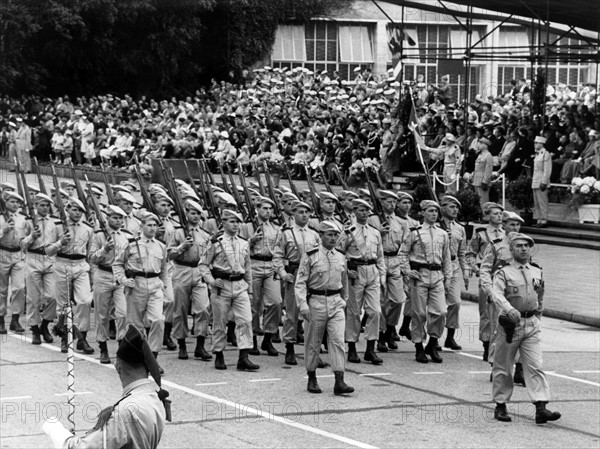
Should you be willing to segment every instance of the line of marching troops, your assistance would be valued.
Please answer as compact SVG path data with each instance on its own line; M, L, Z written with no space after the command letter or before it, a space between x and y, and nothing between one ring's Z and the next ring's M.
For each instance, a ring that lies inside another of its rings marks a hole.
M303 341L309 393L321 393L315 370L327 366L319 355L327 351L335 377L334 394L348 394L355 390L344 382L345 362L361 363L356 345L362 332L367 345L362 360L377 365L384 363L380 355L397 349L400 336L413 341L417 363L442 363L441 340L446 327L445 349L461 350L456 333L460 326L461 291L475 272L479 278L480 339L484 348L484 359L492 363L493 392L498 420L511 421L506 409L515 382L524 384L537 408L537 422L559 419L560 414L545 409L550 392L542 367L539 321L543 307L543 271L529 260L534 239L519 233L522 218L494 203L485 203L483 212L488 221L468 242L464 227L456 221L461 205L453 195L421 202L422 223L408 216L414 201L409 193L379 189L375 199L368 189L318 192L304 190L297 196L284 186L274 189L272 197L263 196L254 182L248 190L257 217L246 221L235 198L214 184L210 186L219 210L211 218L190 184L176 180L179 199L185 204L185 221L173 214L174 201L160 183L148 186L155 214L140 207L134 195L140 187L130 182L110 186L116 202L102 206L107 230L83 219L90 208L76 197L75 182L66 182L49 196L29 184L37 226L27 216L24 201L11 183L1 183L5 212L0 218L0 333L6 333L4 318L11 309L10 331L25 332L18 319L24 309L33 344L54 341L48 326L62 313L68 300L73 302L76 349L89 355L95 351L88 342L92 299L101 363L111 363L107 342L111 337L122 341L129 323L144 331L155 358L162 349L179 350L179 360L188 359L187 338L195 338L194 357L208 362L214 358L215 369L228 369L223 352L228 343L240 349L236 369L251 371L260 369L248 355L280 356L274 344L285 343L285 364L297 365L295 346ZM57 220L50 212L59 194L68 221ZM100 185L88 184L88 192L99 202L107 192ZM507 320L517 329L508 339L509 329L497 324ZM521 357L513 378L514 360L518 351ZM60 349L67 352L67 339L63 335ZM205 343L212 327L211 348ZM376 202L381 213L373 213Z

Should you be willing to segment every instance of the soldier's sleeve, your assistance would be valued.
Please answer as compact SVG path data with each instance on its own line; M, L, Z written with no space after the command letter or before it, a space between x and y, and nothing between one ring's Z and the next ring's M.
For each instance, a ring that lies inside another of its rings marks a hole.
M252 284L252 272L250 254L250 248L248 243L244 250L244 279L248 285L248 293L251 294L253 293Z
M457 255L462 272L463 276L467 274L469 270L469 265L467 261L467 248L466 233L464 229L465 228L461 228L461 239L459 244L458 249Z
M98 232L93 235L88 258L90 263L95 264L99 264L103 261L106 254L103 250L103 243L102 232Z
M468 245L466 256L467 263L472 267L475 263L476 257L479 252L480 241L480 237L479 232L473 232L472 237Z
M379 273L381 279L385 280L387 273L387 269L385 263L383 248L382 239L381 235L379 231L375 230L378 242L377 245L377 266Z
M123 284L126 279L125 272L125 263L129 255L130 249L130 243L125 248L116 254L115 259L113 265L113 273L115 277L119 284Z
M342 283L342 288L340 294L341 298L346 302L348 301L348 276L347 263L346 258L342 256L343 263L343 267L341 279Z
M210 266L214 257L216 253L215 244L211 241L207 244L206 249L200 259L199 266L200 273L204 280L207 284L211 285L215 280L210 271Z
M381 228L381 223L378 216L374 214L374 215L369 216L367 220L367 223L372 226L378 230L382 229Z
M275 243L272 250L273 256L273 265L275 272L281 276L285 273L284 266L282 245L283 235L282 230L278 229L276 234Z
M444 230L443 233L443 245L442 264L442 268L445 280L451 279L453 272L451 257L450 243L448 235Z
M92 227L90 226L89 228L87 241L86 244L86 258L88 262L90 262L89 258L91 253L91 249L94 232Z
M112 416L102 429L92 431L81 437L74 436L66 442L65 447L69 449L85 449L100 448L104 447L109 448L124 447L130 444L127 428L128 423L133 422L134 416Z
M167 247L167 253L168 259L173 259L181 254L180 253L177 247L179 246L179 233L177 228L173 233L167 233L165 242Z
M310 272L310 265L309 256L306 254L304 254L301 259L299 268L296 277L294 288L296 298L296 302L300 310L304 310L308 309L307 296L307 285L308 279Z
M21 239L19 245L21 249L25 250L30 247L33 243L34 242L33 235L33 227L31 222L30 221L26 221L24 227L23 232L24 230L25 237Z
M162 282L163 282L164 286L166 286L168 281L168 256L167 249L166 245L162 244L161 246L162 254L161 265L161 269L159 277Z
M493 280L492 295L492 299L495 304L499 308L500 314L507 314L513 307L505 297L506 279L506 274L504 269L500 269L496 274Z
M402 274L406 274L410 269L408 254L407 246L410 238L411 238L411 233L407 223L408 222L402 221L402 235L399 248L400 269Z
M55 242L45 246L45 251L48 256L54 256L58 253L62 246L61 239L64 233L64 229L62 224L55 226L56 240Z
M345 254L347 249L348 243L347 243L349 238L348 233L346 229L344 229L341 233L336 244L336 248L343 254Z
M484 292L485 293L490 296L492 295L492 271L494 263L495 257L495 251L492 243L486 247L481 263L479 273L480 277L481 287Z

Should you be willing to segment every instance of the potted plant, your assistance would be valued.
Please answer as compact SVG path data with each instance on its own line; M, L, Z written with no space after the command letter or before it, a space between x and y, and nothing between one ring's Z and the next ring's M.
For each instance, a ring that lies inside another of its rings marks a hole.
M580 223L589 222L598 223L600 216L600 182L595 177L590 176L585 178L577 177L573 177L571 185L571 197L568 204L569 208L578 211Z
M534 204L533 196L533 192L531 185L532 180L530 176L522 175L515 180L508 182L506 188L506 199L517 209L523 212L520 214L523 219L526 226L531 226L533 223L533 215L532 208Z
M463 222L467 238L470 240L472 236L474 227L471 223L478 221L482 213L479 196L471 184L465 184L461 183L460 189L454 196L460 201L461 205L458 217L458 221Z

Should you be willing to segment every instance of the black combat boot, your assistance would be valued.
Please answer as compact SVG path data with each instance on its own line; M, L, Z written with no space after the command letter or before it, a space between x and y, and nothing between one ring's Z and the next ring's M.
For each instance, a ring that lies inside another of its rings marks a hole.
M514 375L513 380L514 384L520 384L524 386L526 386L524 376L522 363L517 362L519 363L516 363Z
M270 356L278 356L279 352L277 350L272 344L272 338L273 334L268 332L265 332L262 343L261 344L261 349L266 352Z
M280 335L279 330L279 328L273 336L272 335L271 342L274 343L281 343L282 341Z
M237 365L237 369L244 371L254 371L259 370L260 366L250 361L248 357L249 353L247 349L243 349L239 351L239 357Z
M7 331L5 327L5 320L4 316L1 316L0 319L0 334L7 334Z
M297 328L296 344L303 344L305 340L304 337L303 321L298 321Z
M87 332L85 332L81 331L79 335L77 342L76 349L83 352L85 354L92 354L96 351L91 347L87 341Z
M41 329L41 331L44 342L49 343L53 343L54 339L51 334L51 333L48 328L48 325L52 322L48 320L42 320Z
M295 355L294 344L290 343L286 343L286 347L285 364L290 365L297 365L297 361Z
M41 331L38 325L32 325L31 328L32 335L32 339L31 343L34 345L40 345L42 344L41 337Z
M66 335L61 338L61 353L67 353L68 351L68 340Z
M169 350L176 350L177 346L173 341L171 337L171 333L173 325L171 322L165 322L164 325L163 342L163 346L164 346Z
M194 357L202 360L205 361L211 360L212 358L211 354L210 354L206 351L204 347L205 341L205 337L201 336L197 337L196 345L194 353Z
M99 342L100 356L100 363L103 364L109 364L111 363L110 358L108 353L107 344L106 342Z
M389 349L394 350L398 349L398 346L395 339L394 335L398 336L397 335L396 331L395 326L388 325L386 329L385 336L385 340Z
M348 362L353 363L361 363L361 361L358 355L356 350L356 346L355 342L348 342L348 356L347 358Z
M489 346L490 342L488 341L484 341L482 342L484 350L483 354L482 359L487 362L488 361L489 351Z
M319 386L317 380L316 372L314 371L307 371L308 377L307 391L311 393L313 393L317 394L322 393L322 391Z
M383 360L380 358L378 356L375 352L375 341L373 340L369 340L371 341L367 341L367 347L364 356L364 360L370 362L375 365L379 365L383 363Z
M114 340L116 340L116 323L114 319L110 319L109 322L109 339ZM166 323L165 326L166 328Z
M248 350L248 354L251 355L256 356L260 356L260 352L258 348L257 341L257 337L255 334L253 337L253 346L252 348Z
M379 338L377 342L377 351L385 353L389 351L386 345L386 338L384 333L383 332L379 332Z
M420 363L429 363L429 359L427 357L422 343L417 343L415 344L416 352L416 361Z
M165 373L163 369L159 364L159 372L161 375L165 375L163 374ZM152 352L153 355L156 360L157 360L158 354L158 352Z
M447 331L447 336L444 345L444 347L454 350L462 350L462 346L458 345L454 338L455 334L455 329L452 329L448 328Z
M437 345L438 347L438 339L434 337L430 337L429 341L426 347L425 348L425 353L431 357L431 361L435 363L442 363L442 359L438 352Z
M555 421L561 418L561 414L558 412L553 412L546 409L547 402L543 401L539 401L534 403L536 407L536 413L535 418L536 420L536 424L541 424L545 423L549 421Z
M405 315L403 319L403 322L400 329L398 333L399 333L400 336L404 336L408 341L412 340L412 335L410 329L410 323L412 318L409 316Z
M215 368L218 370L226 370L227 366L224 360L224 356L222 351L218 351L216 352L215 353Z
M334 372L335 377L334 392L335 395L340 395L349 394L354 392L354 388L348 385L344 381L344 373L345 372L341 371Z
M24 329L22 327L19 322L19 314L13 314L12 317L9 327L9 331L10 330L16 333L24 333Z
M510 416L507 411L506 404L503 404L497 403L496 406L494 413L494 418L499 421L504 422L510 422L513 420Z
M227 325L227 343L231 344L232 346L237 347L237 339L235 334L235 330L236 326L235 322L228 322Z
M318 367L319 369L323 369L329 367L330 365L330 364L322 360L320 356L318 358Z
M177 339L178 347L179 345L179 350L178 359L182 360L186 360L189 358L187 350L186 341L185 339Z

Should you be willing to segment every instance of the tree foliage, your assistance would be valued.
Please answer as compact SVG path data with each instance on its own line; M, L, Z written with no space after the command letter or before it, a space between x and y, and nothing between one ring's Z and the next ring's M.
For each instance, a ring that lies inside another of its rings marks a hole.
M48 95L97 93L107 91L118 93L129 92L136 94L176 94L192 90L212 77L239 77L243 69L267 57L274 41L277 24L286 21L304 22L313 17L326 15L332 10L343 6L344 0L46 0L0 0L0 91L12 93L43 93Z

